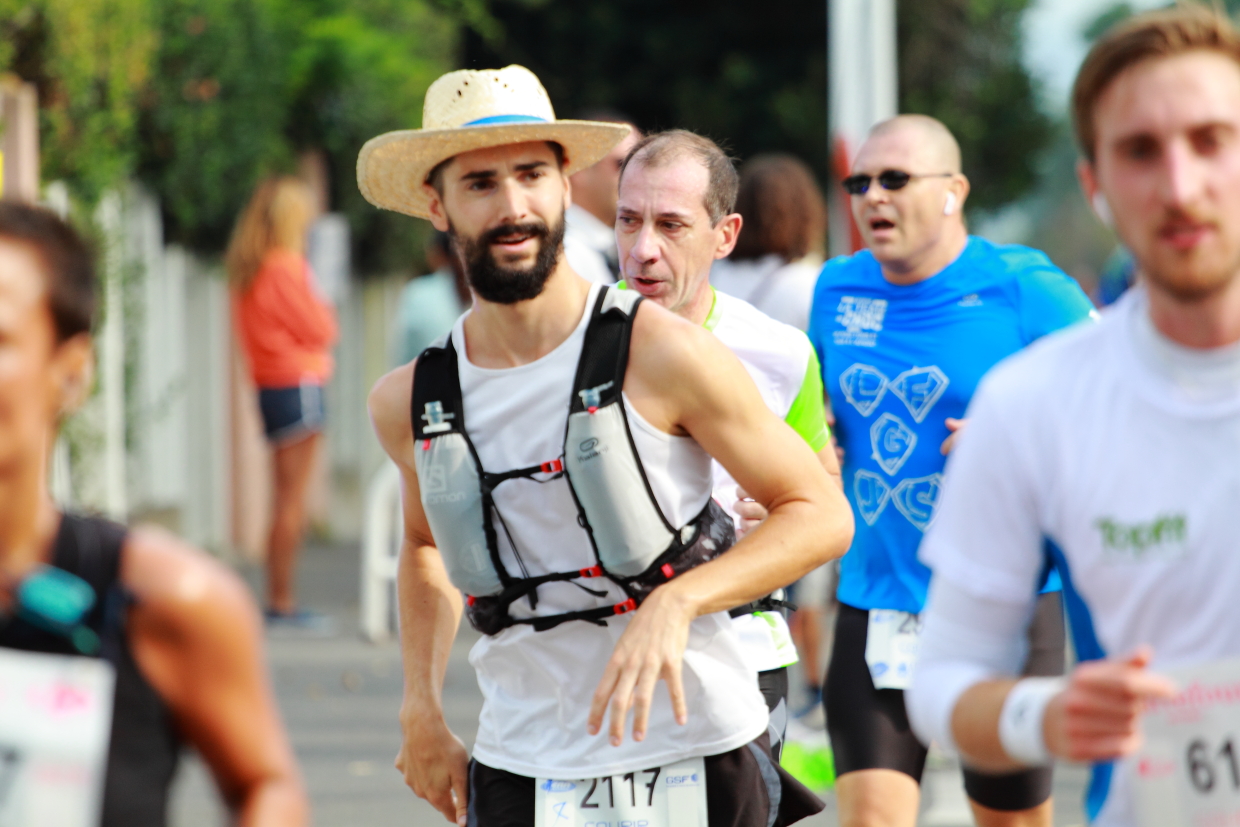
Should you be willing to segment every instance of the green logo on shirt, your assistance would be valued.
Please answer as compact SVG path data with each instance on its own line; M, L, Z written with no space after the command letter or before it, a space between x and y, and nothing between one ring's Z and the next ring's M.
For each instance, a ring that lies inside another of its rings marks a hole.
M1161 515L1152 521L1141 523L1123 523L1107 518L1098 519L1095 524L1100 531L1104 554L1112 562L1141 562L1149 560L1164 560L1181 556L1184 551L1187 538L1186 516L1182 514Z

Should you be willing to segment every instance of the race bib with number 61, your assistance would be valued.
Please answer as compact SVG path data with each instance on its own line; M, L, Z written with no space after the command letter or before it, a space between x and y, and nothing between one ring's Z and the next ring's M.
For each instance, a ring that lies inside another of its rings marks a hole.
M1228 660L1191 668L1166 672L1182 691L1169 701L1152 702L1143 720L1145 743L1131 763L1135 796L1134 807L1141 827L1234 827L1240 824L1240 660Z
M865 655L875 689L908 689L911 684L912 670L917 654L922 621L919 615L895 610L871 609L868 614L868 624Z
M103 660L0 649L0 827L94 827L98 822L111 725L115 670Z
M601 778L568 780L536 779L535 827L707 827L706 784L703 758L693 758L664 767Z

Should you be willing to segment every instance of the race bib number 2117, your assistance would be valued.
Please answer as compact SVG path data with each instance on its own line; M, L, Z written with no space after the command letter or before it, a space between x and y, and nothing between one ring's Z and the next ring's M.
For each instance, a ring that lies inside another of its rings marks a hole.
M707 827L704 762L701 757L659 768L600 778L564 780L538 778L536 782L536 808L535 827Z

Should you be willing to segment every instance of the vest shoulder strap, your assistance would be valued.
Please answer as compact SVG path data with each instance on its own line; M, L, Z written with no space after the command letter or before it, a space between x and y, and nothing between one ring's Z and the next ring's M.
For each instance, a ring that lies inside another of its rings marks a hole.
M628 363L632 325L642 296L634 291L625 291L612 287L604 287L599 291L586 332L574 382L570 413L575 413L593 408L600 408L620 398Z
M418 357L414 373L411 404L411 417L415 438L421 440L451 432L465 434L464 409L457 362L457 354L450 335L425 350Z

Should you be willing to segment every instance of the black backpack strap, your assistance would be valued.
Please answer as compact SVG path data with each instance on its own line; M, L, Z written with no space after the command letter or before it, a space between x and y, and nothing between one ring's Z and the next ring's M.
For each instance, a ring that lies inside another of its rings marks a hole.
M729 615L733 618L757 612L778 611L795 612L799 607L794 603L768 595L753 602L736 607L729 611Z
M420 354L415 365L411 402L411 417L415 439L419 442L452 433L458 433L464 438L476 467L479 480L484 482L491 477L484 469L474 446L465 429L464 408L458 370L458 356L449 333L441 342L429 347ZM484 484L482 490L484 518L483 525L489 556L500 580L506 587L514 581L502 562L499 552L498 536L491 516L494 511L492 493L493 485Z
M62 514L60 526L54 544L51 563L55 567L76 575L91 586L96 596L95 604L84 619L85 624L106 640L110 627L109 620L115 619L107 609L110 596L121 591L120 576L121 559L127 531L125 527L102 518L81 516L67 512Z
M465 434L464 411L459 377L456 351L449 334L441 345L433 345L422 352L416 362L413 383L411 405L411 417L415 439L421 440L452 432Z
M580 358L574 382L570 413L575 413L592 408L599 408L620 398L628 362L631 331L637 307L643 298L638 294L613 288L604 287L599 290L585 334Z

